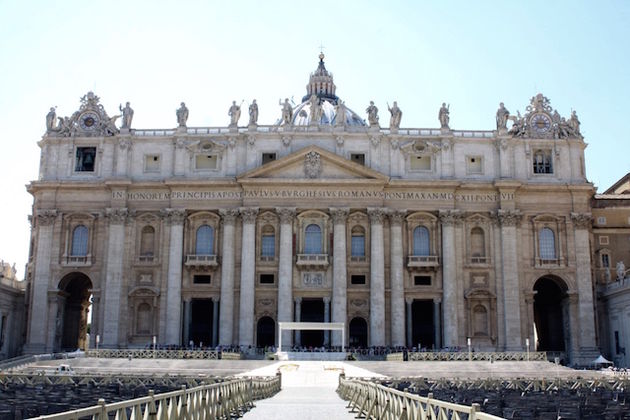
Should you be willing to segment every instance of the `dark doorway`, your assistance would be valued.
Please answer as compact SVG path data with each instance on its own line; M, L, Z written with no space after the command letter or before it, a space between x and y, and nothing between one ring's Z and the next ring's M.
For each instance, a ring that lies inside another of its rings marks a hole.
M420 348L425 348L430 349L434 347L434 330L433 307L433 300L414 300L411 307L412 311L412 346Z
M73 351L79 349L85 350L86 346L86 338L92 285L91 281L84 273L70 273L63 278L59 284L59 306L58 318L63 321L60 324L62 329L56 332L58 339L56 347L64 351Z
M305 299L302 300L301 309L301 322L324 322L324 304L323 299ZM309 347L319 347L323 346L324 340L324 331L310 330L303 330L301 333L301 340L302 346Z
M367 348L368 338L368 329L367 322L364 318L356 317L350 321L349 328L349 347L358 347Z
M191 299L191 320L189 336L196 346L199 346L201 342L205 346L212 346L213 328L213 303L212 299Z
M534 299L534 320L538 341L536 351L565 351L566 348L565 343L563 308L563 301L566 296L566 288L556 280L551 278L541 278L535 284L534 289L536 292Z
M257 347L266 347L275 345L275 322L271 317L265 316L258 320L257 327Z

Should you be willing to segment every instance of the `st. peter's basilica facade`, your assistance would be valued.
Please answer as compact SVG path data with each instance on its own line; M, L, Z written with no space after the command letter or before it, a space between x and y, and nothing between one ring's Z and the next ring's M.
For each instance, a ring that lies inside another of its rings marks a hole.
M541 93L532 97L524 115L513 116L502 104L497 112L497 130L477 131L450 129L448 106L439 110L440 129L400 128L402 113L395 102L385 119L371 103L365 121L337 97L332 75L326 70L322 55L301 104L281 103L276 124L259 126L257 104L250 104L248 124L241 122L241 107L233 102L228 127L187 128L188 110L183 102L177 112L176 129L134 129L131 104L121 109L119 129L92 92L82 97L80 107L71 117L58 118L53 108L47 117L47 132L41 140L40 176L27 187L34 198L31 251L27 272L29 313L26 351L37 352L84 347L88 309L91 305L91 347L98 335L101 347L142 347L153 340L167 344L267 346L277 343L277 321L344 322L346 343L352 346L406 346L432 349L465 347L468 339L477 350L523 350L528 340L532 349L566 352L573 361L589 357L597 351L589 242L593 188L584 175L584 144L575 112L568 120L560 116ZM283 333L283 345L341 346L341 332L304 331Z

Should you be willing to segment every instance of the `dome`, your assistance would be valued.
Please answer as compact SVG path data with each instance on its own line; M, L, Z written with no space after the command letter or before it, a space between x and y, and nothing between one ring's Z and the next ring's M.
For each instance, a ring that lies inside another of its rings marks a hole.
M309 100L306 100L294 109L292 124L298 126L303 126L310 125L310 109L311 105ZM321 118L318 125L335 125L336 119L336 107L328 100L326 98L322 98L321 108L322 106ZM362 118L353 111L347 107L344 107L346 116L346 126L364 126L366 125Z

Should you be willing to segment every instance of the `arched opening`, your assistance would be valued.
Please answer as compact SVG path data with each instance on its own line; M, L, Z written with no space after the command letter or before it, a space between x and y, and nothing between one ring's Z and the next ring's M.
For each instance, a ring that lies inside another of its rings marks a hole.
M412 346L420 348L430 349L434 347L434 334L433 301L424 299L414 299L411 306L412 330Z
M361 347L366 348L368 341L368 330L367 321L363 318L359 317L355 317L350 321L349 328L349 347Z
M305 241L304 250L305 254L322 254L322 235L320 226L315 224L311 224L306 227L305 232Z
M195 254L200 255L214 255L214 230L211 226L205 225L201 225L197 230L196 235L196 239Z
M88 252L88 234L89 232L87 227L83 225L79 225L74 228L72 236L71 250L70 255L73 256L86 256Z
M566 351L565 341L566 321L564 313L565 300L567 287L562 280L549 277L542 277L535 283L534 288L536 292L534 299L534 326L537 339L536 348L537 351Z
M59 282L59 305L55 346L57 349L71 351L78 349L85 350L88 326L91 321L88 317L90 305L92 282L85 274L76 272L67 275Z
M268 316L264 316L259 319L257 323L257 347L265 347L274 346L275 342L275 323L273 319Z
M430 248L429 233L428 229L424 226L419 226L414 229L413 234L413 255L418 256L426 256L430 255Z

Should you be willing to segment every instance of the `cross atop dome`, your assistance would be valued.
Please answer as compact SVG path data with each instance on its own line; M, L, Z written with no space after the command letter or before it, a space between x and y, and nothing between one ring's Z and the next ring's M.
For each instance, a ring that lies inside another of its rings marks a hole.
M335 95L336 87L333 80L333 75L325 68L323 51L323 46L320 46L319 63L315 72L311 73L309 81L306 87L308 93L302 98L302 102L306 101L314 94L321 99L327 100L334 105L336 105L339 98Z

